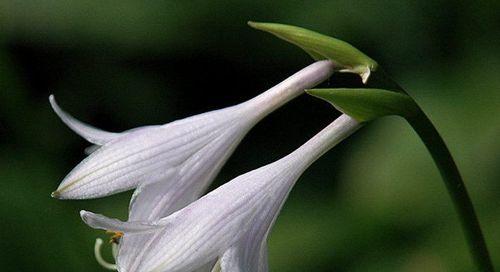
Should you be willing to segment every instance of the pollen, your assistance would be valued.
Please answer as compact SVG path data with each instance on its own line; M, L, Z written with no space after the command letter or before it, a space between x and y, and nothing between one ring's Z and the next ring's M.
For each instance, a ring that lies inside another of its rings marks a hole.
M123 237L124 233L119 231L113 231L108 230L106 233L111 235L109 242L111 244L119 244L120 239Z

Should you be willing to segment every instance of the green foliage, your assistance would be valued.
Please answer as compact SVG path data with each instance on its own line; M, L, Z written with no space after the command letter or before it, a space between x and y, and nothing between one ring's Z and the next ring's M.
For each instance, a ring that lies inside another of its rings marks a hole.
M371 71L375 71L378 65L375 61L348 43L341 40L318 33L304 28L282 24L272 23L266 23L248 22L250 26L257 29L268 32L284 40L296 45L306 51L310 56L316 60L328 59L340 66L339 71L344 72L350 72L358 74L362 77L364 83L367 81Z

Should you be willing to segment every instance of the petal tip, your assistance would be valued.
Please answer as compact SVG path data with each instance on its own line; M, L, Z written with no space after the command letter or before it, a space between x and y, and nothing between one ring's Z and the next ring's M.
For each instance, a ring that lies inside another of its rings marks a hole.
M63 186L60 185L56 190L51 193L51 197L62 200L67 199L79 199L79 197L72 194L68 192L68 188L70 188L70 186L69 185Z
M54 110L55 112L58 107L55 97L53 94L50 94L49 97L49 102L51 105L51 106Z
M51 194L51 196L52 198L61 199L61 194L60 192L56 190L57 191L53 191Z
M89 224L89 220L90 220L93 214L94 213L85 210L81 210L80 212L80 216L83 221L87 224Z

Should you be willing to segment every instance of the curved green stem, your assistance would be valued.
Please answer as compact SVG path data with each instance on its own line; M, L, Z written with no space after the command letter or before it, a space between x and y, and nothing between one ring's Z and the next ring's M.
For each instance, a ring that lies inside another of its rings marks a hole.
M415 102L417 112L410 116L405 116L405 118L416 132L424 143L438 168L447 188L449 194L458 213L469 247L472 256L480 272L494 272L494 270L482 231L471 200L466 189L465 185L454 160L445 143L435 127L430 120L422 110ZM388 75L383 69L379 69L377 72L372 74L370 85L390 89L406 94L408 93Z
M426 146L438 168L459 215L464 232L469 244L471 253L480 271L487 272L493 272L494 270L480 226L478 219L462 178L454 161L443 139L439 134L435 127L423 111L420 111L413 117L406 118L410 124L417 133Z

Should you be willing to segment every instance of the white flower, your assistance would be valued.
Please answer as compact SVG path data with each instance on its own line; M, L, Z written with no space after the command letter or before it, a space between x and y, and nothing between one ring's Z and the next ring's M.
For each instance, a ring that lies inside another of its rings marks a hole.
M319 61L303 69L264 93L248 101L238 105L197 115L163 125L142 127L119 133L106 132L82 123L66 113L57 105L53 96L50 97L51 105L62 121L83 138L98 146L91 149L92 153L68 174L54 193L54 197L62 199L84 199L101 197L127 190L136 188L130 204L129 221L150 221L164 217L196 200L206 189L215 177L224 163L250 128L266 115L295 97L302 93L304 89L310 88L326 80L333 72L335 68L331 61ZM131 267L146 245L152 242L150 233L121 239L117 262L118 267Z
M53 194L54 197L64 199L84 199L101 197L138 187L146 187L160 181L169 183L167 187L183 186L182 190L203 191L207 184L199 179L210 180L237 144L250 128L267 114L302 93L304 89L317 85L329 77L333 71L333 64L328 61L321 61L310 65L261 95L244 103L234 106L197 115L163 125L142 127L120 133L106 132L82 123L66 113L58 107L53 96L50 97L51 105L62 121L78 134L90 142L100 146L67 175Z
M173 272L178 271L191 272L203 267L210 271L206 266L218 261L216 269L229 272L258 272L267 271L267 237L274 222L289 193L296 181L306 168L325 152L360 127L359 123L347 115L343 115L294 152L278 161L242 175L223 185L182 209L157 221L123 222L85 211L80 212L83 219L90 227L125 232L125 237L137 235L141 233L149 233L154 237L148 245L133 267L120 267L119 271L136 272Z

